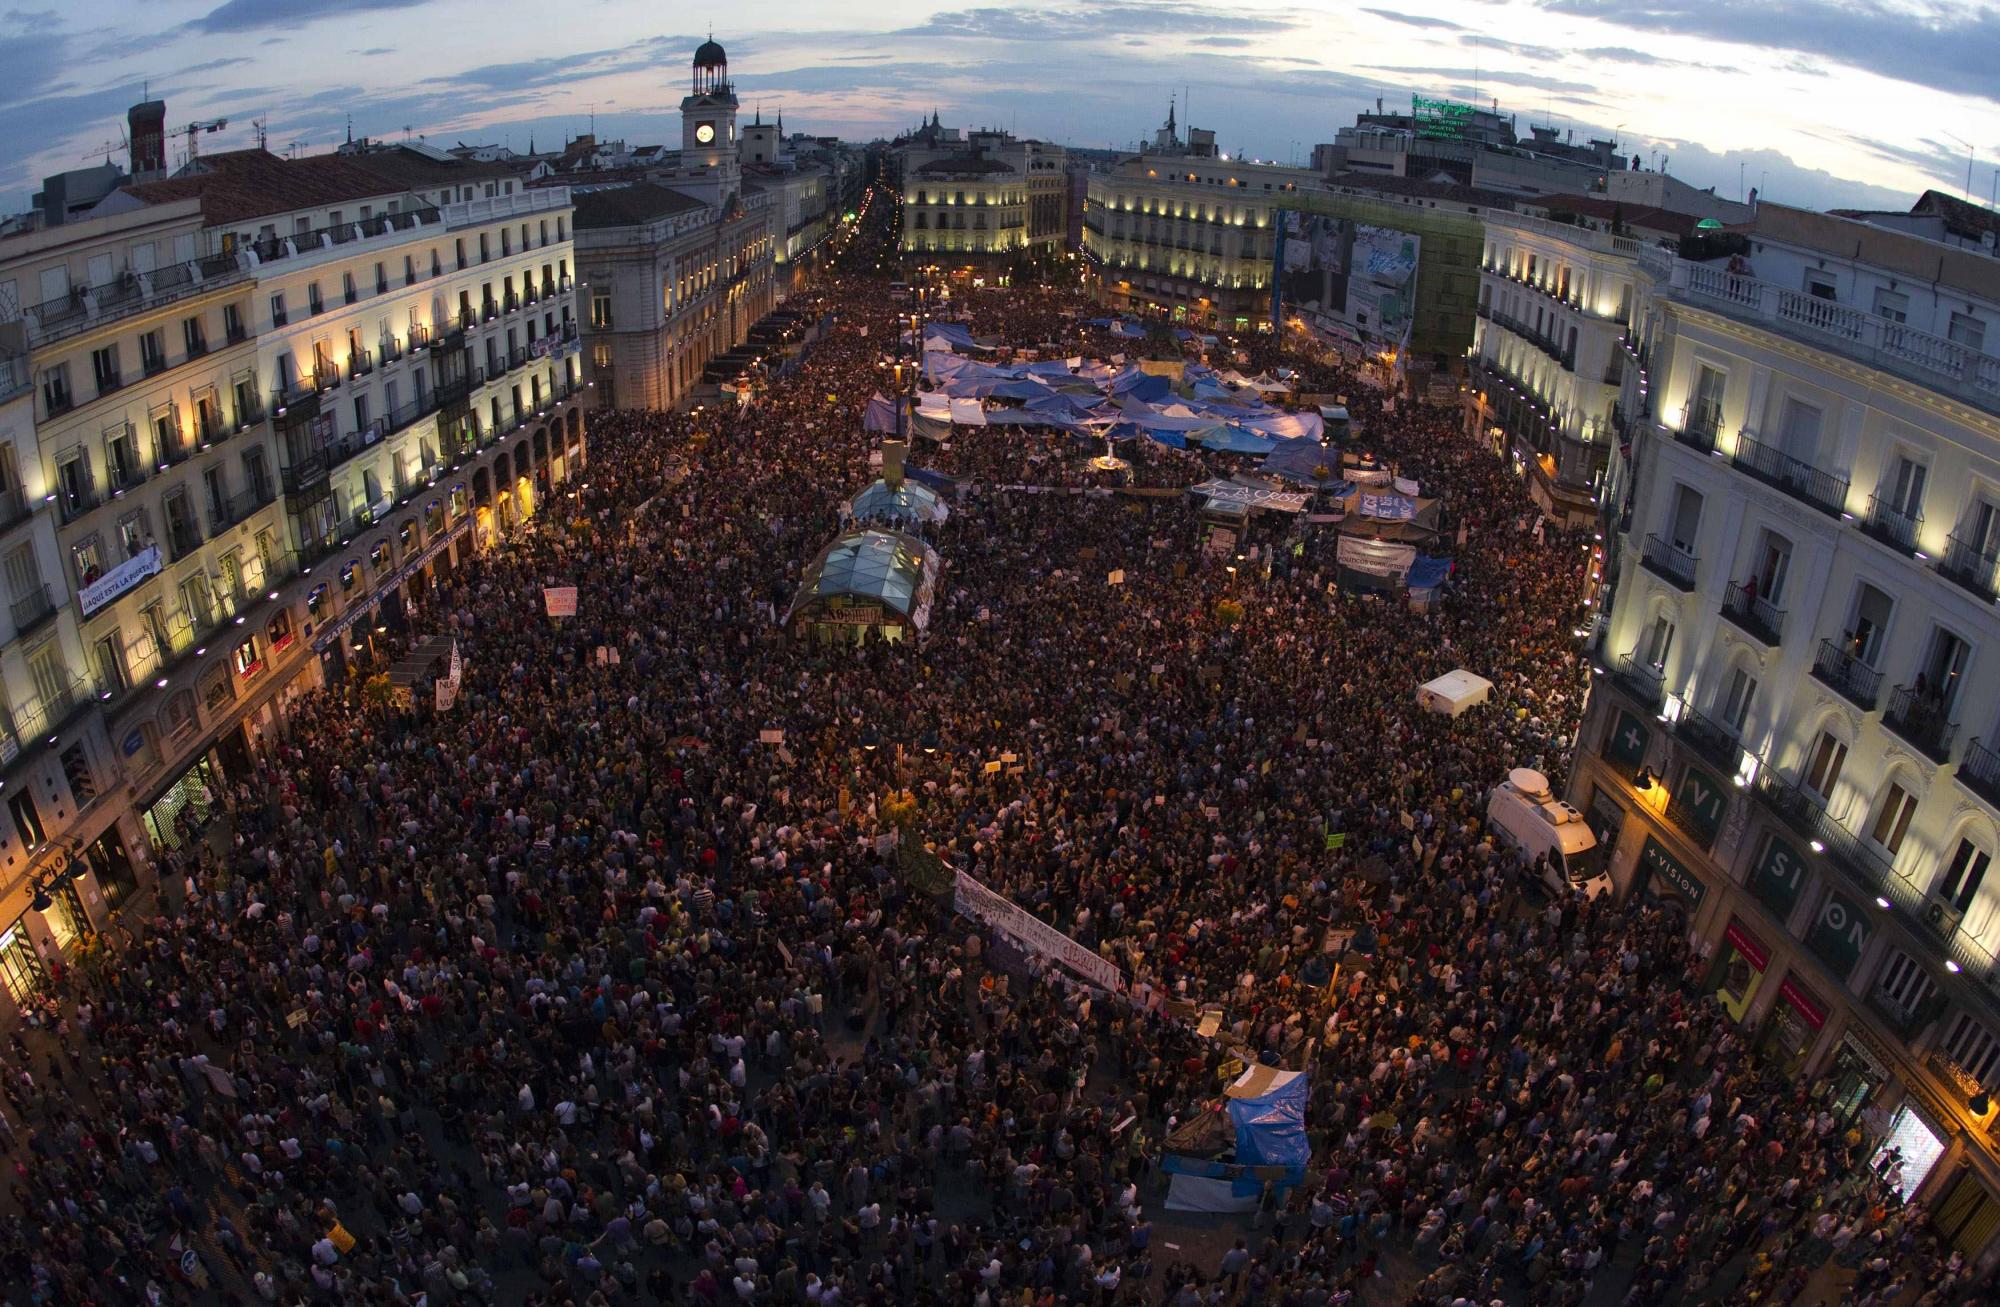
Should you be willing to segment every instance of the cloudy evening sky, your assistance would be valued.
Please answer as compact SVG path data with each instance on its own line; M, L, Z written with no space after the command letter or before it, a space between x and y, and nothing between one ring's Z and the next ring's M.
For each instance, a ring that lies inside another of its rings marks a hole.
M1924 186L1964 187L1968 145L1977 153L1971 190L1986 199L2000 150L2000 3L1866 0L1434 0L1408 7L1244 0L1082 0L967 6L923 0L741 0L711 7L659 0L46 0L0 10L0 201L18 210L42 175L99 159L145 82L169 103L169 125L227 116L229 128L202 141L209 150L253 144L252 119L266 117L271 148L326 149L345 132L400 138L406 128L441 144L495 140L547 148L587 126L638 143L669 140L691 50L710 29L727 47L745 109L784 110L787 128L864 139L912 125L935 104L948 125L997 125L1077 146L1128 146L1163 118L1169 93L1188 87L1194 122L1215 128L1229 152L1299 160L1378 96L1406 107L1411 91L1498 101L1526 124L1550 120L1582 137L1616 128L1623 148L1733 197L1742 178L1774 198L1805 204L1904 204Z

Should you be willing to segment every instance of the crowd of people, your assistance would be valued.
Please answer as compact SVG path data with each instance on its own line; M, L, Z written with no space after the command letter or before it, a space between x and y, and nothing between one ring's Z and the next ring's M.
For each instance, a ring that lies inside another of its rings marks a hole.
M1204 523L1185 497L1042 496L990 483L1071 484L1095 448L992 428L910 456L979 481L927 535L947 563L924 638L822 645L779 626L805 564L841 525L840 504L871 477L860 414L902 323L879 277L838 267L798 300L833 316L811 352L744 409L590 414L588 466L522 531L435 587L407 636L455 635L466 664L457 704L386 710L348 683L307 696L252 774L234 778L218 831L164 857L159 914L110 968L72 975L50 1028L15 1038L3 1085L11 1199L0 1234L0 1298L9 1303L1172 1303L1813 1301L1969 1303L1991 1289L1893 1196L1862 1130L1836 1119L1816 1087L1772 1075L1710 996L1675 904L1552 899L1482 824L1484 793L1516 764L1563 776L1588 677L1576 637L1588 538L1537 527L1519 481L1447 411L1375 391L1341 362L1244 341L1247 368L1294 368L1302 392L1345 393L1361 440L1441 502L1457 562L1444 598L1424 612L1336 587L1332 533L1257 519L1238 566L1203 551ZM1219 1067L1241 1050L1309 1075L1307 1179L1203 1256L1160 1238L1162 1138L1215 1104ZM1129 988L1109 995L1030 962L912 882L902 853L920 843L1116 964ZM975 333L1108 356L1088 308L1050 289L1026 288L959 295ZM1493 702L1458 720L1419 711L1413 687L1459 665L1493 679ZM1214 464L1161 449L1137 460L1199 480ZM574 619L541 616L546 584L578 586ZM846 256L865 268L883 236L871 214ZM1189 1016L1213 1008L1223 1025L1205 1038Z

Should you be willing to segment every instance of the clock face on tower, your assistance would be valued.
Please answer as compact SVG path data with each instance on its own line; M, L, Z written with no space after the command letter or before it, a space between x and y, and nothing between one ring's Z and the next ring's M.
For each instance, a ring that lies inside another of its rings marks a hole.
M695 127L695 138L698 143L705 145L713 142L716 134L714 124L707 122L702 122Z

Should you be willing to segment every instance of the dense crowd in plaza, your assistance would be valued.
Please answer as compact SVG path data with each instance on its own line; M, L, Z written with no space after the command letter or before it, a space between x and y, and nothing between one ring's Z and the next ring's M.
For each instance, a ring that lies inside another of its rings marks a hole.
M1589 677L1576 639L1589 537L1537 529L1519 480L1446 411L1375 392L1345 367L1249 342L1247 369L1298 368L1300 391L1347 394L1360 439L1441 501L1457 570L1430 612L1334 589L1333 536L1263 522L1240 547L1276 564L1224 569L1188 500L972 491L927 535L947 563L924 640L831 648L779 628L803 566L840 526L839 504L872 477L860 416L899 324L879 278L848 272L803 297L838 319L798 367L745 410L591 415L588 469L521 534L463 568L416 613L410 638L456 634L467 668L456 706L384 712L347 684L308 697L256 775L236 779L222 833L168 858L159 916L108 967L72 974L43 1029L15 1038L0 1108L12 1198L0 1234L0 1298L9 1303L950 1303L1741 1302L1972 1303L1989 1293L1868 1164L1873 1145L1807 1085L1767 1072L1711 997L1673 903L1550 901L1482 826L1484 793L1514 765L1562 775ZM1163 1135L1213 1103L1232 1047L1308 1072L1313 1160L1305 1183L1218 1252L1195 1258L1156 1234ZM906 834L1116 962L1137 999L994 966L994 942L897 875L888 795L915 796ZM910 457L981 483L1077 484L1094 446L991 428ZM964 294L976 333L1103 357L1118 349L1062 294L1027 289ZM1495 681L1494 702L1458 720L1420 711L1413 687L1459 665ZM1161 485L1207 476L1206 457L1152 448L1133 455ZM579 586L575 619L542 616L545 584ZM1188 1011L1222 1008L1218 1037L1197 1035ZM1345 956L1322 952L1329 926L1354 936Z

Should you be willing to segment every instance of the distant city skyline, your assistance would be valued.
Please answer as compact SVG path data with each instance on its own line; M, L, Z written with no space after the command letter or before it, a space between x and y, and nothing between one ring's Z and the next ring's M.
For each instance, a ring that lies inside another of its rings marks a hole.
M785 114L788 128L862 141L914 126L935 107L949 126L996 126L1078 147L1131 147L1165 116L1170 95L1185 98L1179 121L1213 128L1229 153L1299 164L1365 107L1407 105L1413 92L1470 100L1585 136L1614 133L1622 151L1735 199L1746 188L1805 206L1904 206L1926 186L1961 193L1971 153L1971 198L1986 203L2000 173L2000 7L1901 0L1774 0L1753 10L1681 0L1437 0L1418 10L1195 0L1065 0L1043 5L827 0L808 6L748 0L721 10L634 0L67 0L60 8L0 10L0 61L13 75L0 90L0 201L21 210L44 175L118 157L126 108L146 91L167 101L169 127L225 116L229 127L201 141L203 150L251 147L261 117L273 151L331 149L347 132L381 138L554 147L595 121L599 137L669 143L692 49L711 31L727 48L746 113Z

